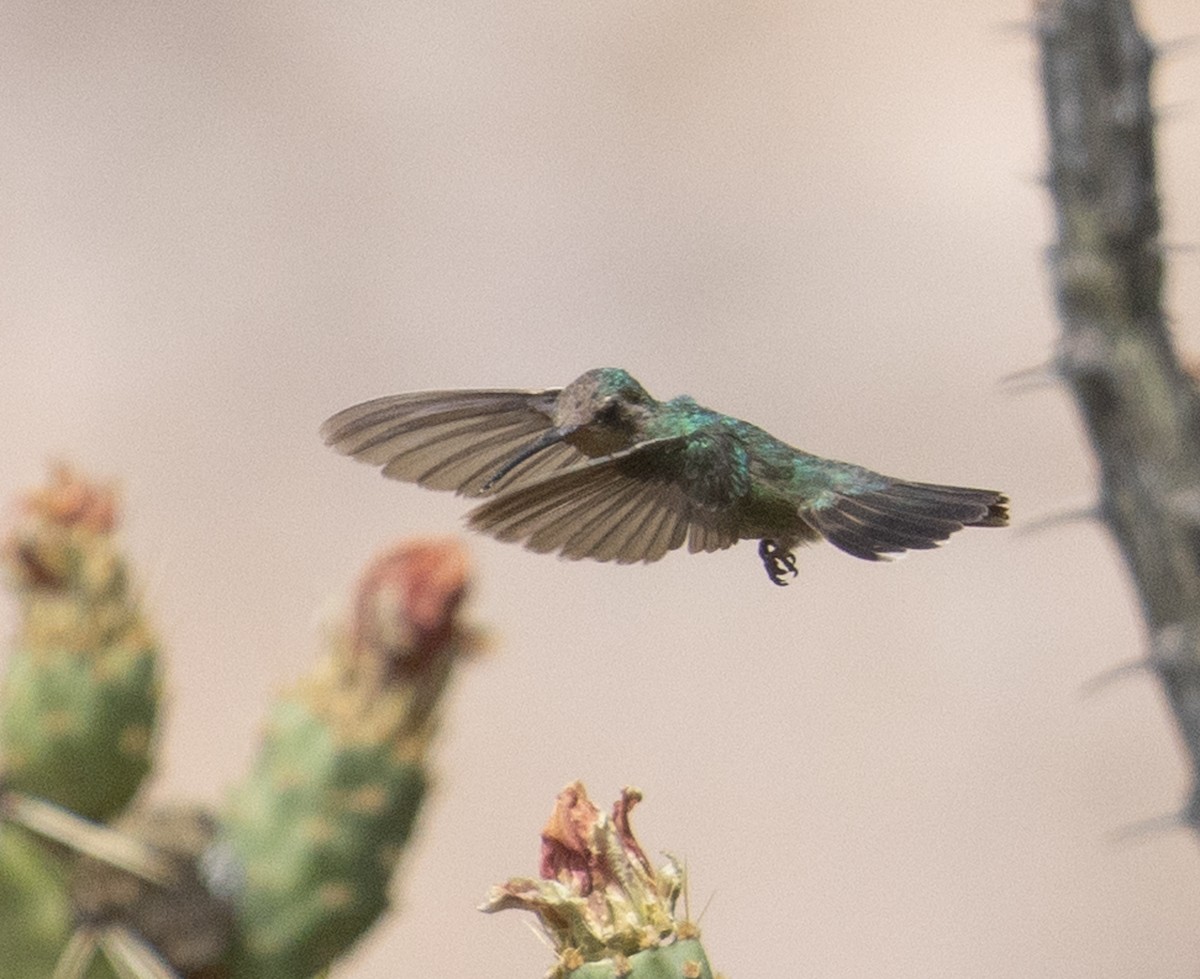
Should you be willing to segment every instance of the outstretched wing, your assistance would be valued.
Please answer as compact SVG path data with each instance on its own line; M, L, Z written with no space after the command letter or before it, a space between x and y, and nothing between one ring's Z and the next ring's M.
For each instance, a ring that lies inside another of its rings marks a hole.
M711 551L731 547L740 537L728 495L735 490L727 481L698 485L684 477L707 448L692 436L651 440L631 448L513 488L473 509L468 515L469 526L504 541L520 541L535 553L558 552L564 557L626 563L655 561L687 542L691 551Z
M382 468L384 476L438 490L454 490L466 496L484 496L584 461L587 457L566 443L551 445L485 490L484 484L529 441L551 428L557 389L534 392L504 390L419 392L380 398L340 411L323 424L320 431L327 444L345 455Z
M884 560L887 554L936 547L953 533L967 526L998 527L1008 524L1008 497L996 491L902 481L868 474L876 479L863 490L851 489L824 494L801 512L802 518L836 546L851 555L868 560Z

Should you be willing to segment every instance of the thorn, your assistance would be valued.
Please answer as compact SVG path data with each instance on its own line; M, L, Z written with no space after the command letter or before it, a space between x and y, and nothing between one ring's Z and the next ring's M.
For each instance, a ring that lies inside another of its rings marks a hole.
M1170 673L1178 676L1189 670L1195 672L1198 668L1189 655L1192 644L1187 641L1190 633L1187 627L1179 624L1171 624L1157 628L1152 635L1149 652L1146 657L1123 662L1101 672L1083 683L1080 688L1080 696L1088 697L1117 681L1142 672L1160 675ZM1200 797L1197 801L1198 823L1200 825Z
M1051 183L1051 176L1048 170L1035 171L1037 172L1020 171L1016 171L1013 175L1018 182L1024 186L1033 187L1042 190L1050 187Z
M1200 35L1190 34L1178 37L1171 40L1157 43L1153 45L1153 52L1156 59L1170 59L1182 53L1190 53L1200 39Z
M998 380L998 386L1007 394L1013 395L1060 384L1063 380L1057 359L1054 359L1004 375Z
M1111 378L1115 370L1110 350L1098 330L1090 327L1086 329L1074 329L1062 338L1059 345L1058 367L1064 379L1077 383ZM1065 253L1057 261L1054 273L1057 292L1070 291L1074 286L1094 284L1103 273L1092 257L1075 252Z
M523 923L530 931L551 953L555 952L554 946L543 930L537 927L531 922L523 919Z
M1162 104L1153 108L1154 123L1172 122L1190 115L1194 110L1194 101L1189 100Z
M1089 698L1116 682L1130 677L1136 674L1155 672L1155 667L1152 661L1148 659L1138 659L1125 662L1105 670L1081 684L1079 694L1081 698Z
M1190 672L1195 674L1197 667L1190 654L1195 647L1191 631L1187 626L1177 623L1162 626L1155 630L1151 637L1148 665L1160 675L1173 676L1183 676Z
M1036 25L1032 19L1013 19L994 22L989 29L991 33L1006 37L1031 38L1037 36Z
M1200 251L1200 244L1193 242L1160 242L1159 247L1163 252L1171 254L1189 255Z
M107 927L100 935L100 945L107 961L122 979L180 979L178 973L168 965L155 949L139 936L121 925Z
M1156 835L1184 828L1188 825L1182 813L1175 813L1163 814L1128 824L1105 835L1111 844L1128 843L1152 835Z
M1200 783L1193 783L1191 796L1185 809L1182 815L1183 822L1194 830L1200 829Z
M1066 508L1036 516L1014 528L1013 534L1018 537L1025 537L1060 526L1078 522L1103 520L1099 506L1093 502L1089 504Z
M716 896L717 892L714 890L709 896L702 907L700 912L694 922L698 925L701 923L709 908Z
M91 927L79 927L72 933L55 966L52 979L83 979L92 963L96 953L98 942L97 932Z
M170 887L178 877L171 864L152 848L110 827L87 820L66 809L24 793L8 790L0 794L0 818L14 822L41 836L62 844L78 852L95 858L159 886Z

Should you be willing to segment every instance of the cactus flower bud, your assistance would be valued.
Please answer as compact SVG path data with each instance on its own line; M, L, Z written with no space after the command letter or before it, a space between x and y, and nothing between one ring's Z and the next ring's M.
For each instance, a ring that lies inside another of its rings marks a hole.
M19 601L19 624L0 697L0 769L12 788L45 798L91 819L113 818L133 797L152 766L160 700L158 643L144 615L126 563L116 543L117 507L112 488L89 481L63 465L54 470L45 486L26 495L19 505L18 518L0 546L0 557Z
M572 783L561 791L542 835L541 880L517 877L493 889L480 909L488 913L513 908L534 912L560 958L548 974L549 978L598 979L618 976L707 979L712 976L693 924L676 917L675 906L684 886L684 872L672 858L656 872L632 832L628 814L643 796L636 789L626 788L608 816L591 803L581 782Z

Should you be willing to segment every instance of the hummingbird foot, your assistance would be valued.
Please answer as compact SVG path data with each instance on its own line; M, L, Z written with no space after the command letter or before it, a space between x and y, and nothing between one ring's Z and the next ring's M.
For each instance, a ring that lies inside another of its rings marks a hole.
M795 556L792 552L777 541L769 539L761 539L759 546L759 554L764 564L768 575L773 583L780 586L785 586L789 583L784 578L784 574L790 574L793 578L798 575Z

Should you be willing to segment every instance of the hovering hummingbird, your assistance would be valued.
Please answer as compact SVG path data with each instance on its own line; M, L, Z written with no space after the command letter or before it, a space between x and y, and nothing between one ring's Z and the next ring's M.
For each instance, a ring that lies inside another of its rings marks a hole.
M797 573L793 547L824 538L852 556L874 561L910 549L930 549L964 526L998 527L1008 524L1007 497L1000 492L897 480L857 466L801 452L755 426L703 407L686 395L659 402L622 368L590 370L562 389L436 391L401 394L365 402L335 414L322 427L322 436L336 451L380 467L386 477L487 500L468 513L469 526L504 541L520 541L532 551L621 563L652 562L686 543L691 552L722 550L743 539L760 539L759 553L771 581L780 586Z

